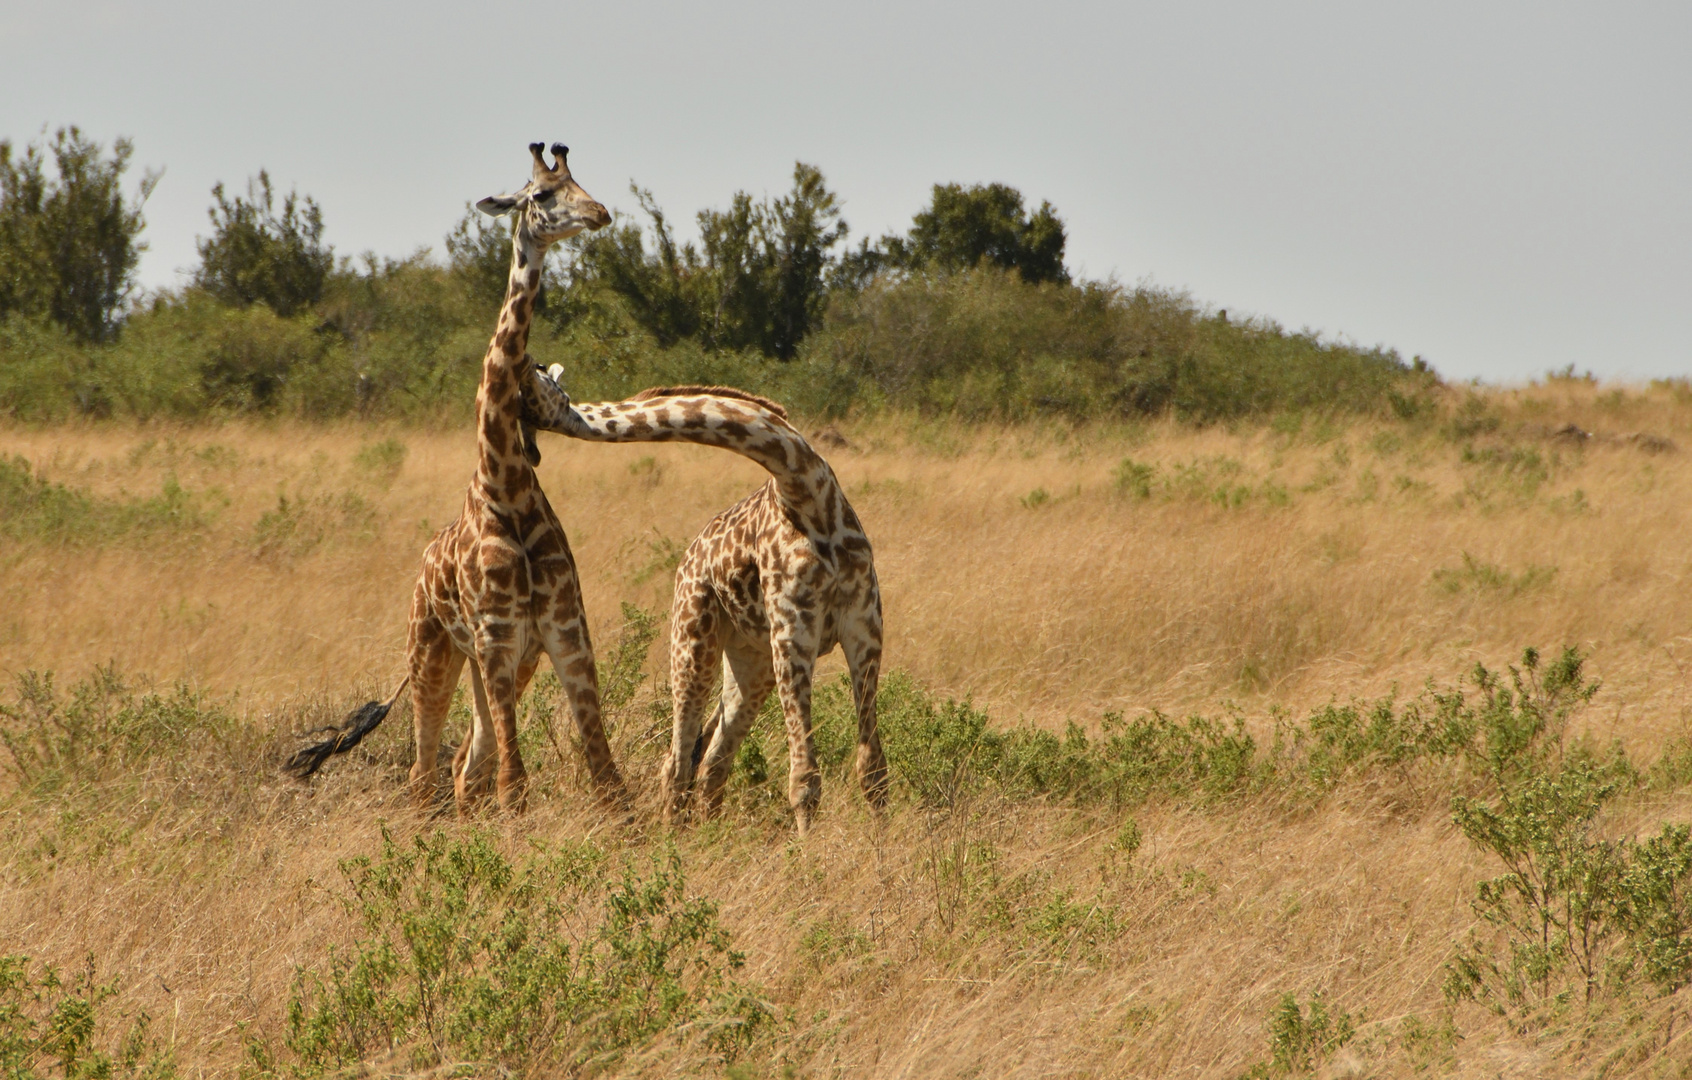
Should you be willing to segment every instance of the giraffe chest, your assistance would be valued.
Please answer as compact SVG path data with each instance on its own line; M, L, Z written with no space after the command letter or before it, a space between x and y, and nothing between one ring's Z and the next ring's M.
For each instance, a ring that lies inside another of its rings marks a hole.
M479 656L490 647L512 648L525 657L531 656L544 638L540 621L555 616L557 594L573 594L574 566L556 520L545 505L496 509L472 504L454 528L442 532L425 556L429 614L445 629L458 649L470 656Z

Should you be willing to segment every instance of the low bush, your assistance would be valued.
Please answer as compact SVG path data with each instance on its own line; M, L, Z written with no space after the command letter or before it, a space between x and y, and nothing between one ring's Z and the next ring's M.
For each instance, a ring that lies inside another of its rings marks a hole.
M162 533L194 531L204 524L205 518L198 499L178 483L174 475L167 475L157 496L142 498L105 498L40 477L24 457L0 455L0 538L41 543L61 547L74 547L125 538L156 540Z
M807 342L803 362L834 374L834 385L856 384L856 396L870 403L973 418L1015 418L1046 414L1082 418L1166 413L1204 421L1302 410L1394 414L1394 402L1421 402L1434 384L1431 376L1406 364L1392 351L1325 342L1310 333L1290 334L1269 320L1235 321L1208 313L1186 295L1142 286L1130 290L1109 282L1027 284L1014 273L985 267L964 274L878 279L860 292L837 295L821 328ZM804 405L811 411L837 412L850 403L819 401Z
M1028 726L999 728L969 702L939 701L902 672L891 672L881 683L877 704L881 736L897 790L917 805L943 808L975 794L993 792L1009 798L1044 798L1073 804L1130 807L1156 797L1212 801L1254 793L1311 799L1370 769L1421 761L1442 762L1496 788L1562 757L1562 734L1571 715L1598 691L1598 683L1585 680L1582 655L1569 648L1548 665L1531 649L1503 674L1478 665L1470 675L1474 689L1428 687L1414 699L1329 704L1300 721L1278 715L1271 739L1261 743L1239 716L1175 719L1156 711L1135 719L1107 713L1094 736L1072 722L1063 734ZM856 726L849 683L845 678L817 688L812 708L819 765L844 779L855 748Z
M1349 1043L1355 1035L1360 1020L1345 1011L1331 1014L1321 994L1313 995L1307 1007L1301 1006L1295 995L1289 993L1282 996L1267 1023L1270 1059L1252 1066L1244 1075L1249 1080L1306 1074L1318 1067L1335 1051Z
M103 1080L120 1077L142 1080L168 1080L178 1075L173 1058L148 1036L149 1018L143 1013L133 1018L113 1016L109 1001L117 992L116 982L97 983L91 961L81 978L67 983L53 964L35 965L27 955L0 955L0 1074L10 1080L46 1080L51 1077Z
M0 740L9 752L8 768L22 790L40 794L136 771L137 767L157 759L180 763L188 749L237 737L240 725L235 715L197 690L180 684L167 693L137 691L111 666L100 668L63 695L55 685L53 674L28 670L18 676L12 704L0 705Z
M613 1060L664 1035L699 1040L729 1061L745 1050L772 1019L771 1011L733 974L743 965L709 900L687 897L679 859L671 852L614 872L605 853L588 841L542 846L517 864L502 855L489 834L433 832L403 843L384 830L380 853L341 864L350 892L343 900L361 933L349 949L332 950L324 966L299 969L288 1008L285 1042L297 1075L312 1076L377 1056L398 1056L414 1068L469 1061L496 1063L502 1068L575 1070ZM261 1053L258 1065L275 1068Z

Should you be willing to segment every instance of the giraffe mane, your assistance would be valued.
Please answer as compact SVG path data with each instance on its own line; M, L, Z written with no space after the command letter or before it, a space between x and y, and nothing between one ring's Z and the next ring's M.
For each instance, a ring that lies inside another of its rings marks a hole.
M771 400L740 389L726 386L682 385L648 388L634 395L630 400L648 400L659 397L704 395L739 399L760 405L783 419L787 417L785 408Z

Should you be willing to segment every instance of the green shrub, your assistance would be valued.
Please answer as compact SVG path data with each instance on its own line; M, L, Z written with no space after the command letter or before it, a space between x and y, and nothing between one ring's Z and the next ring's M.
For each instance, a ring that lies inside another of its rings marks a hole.
M1446 994L1454 1000L1469 998L1519 1006L1552 998L1559 973L1573 964L1588 1002L1598 988L1611 943L1620 933L1617 907L1626 856L1625 845L1592 839L1588 833L1601 807L1620 788L1621 778L1589 761L1576 760L1550 775L1533 775L1504 789L1496 806L1459 796L1454 802L1454 819L1466 838L1499 857L1509 872L1478 884L1475 911L1506 938L1507 956L1501 963L1483 943L1459 949L1448 970Z
M347 951L333 950L324 966L299 969L289 1005L285 1041L301 1075L315 1075L378 1055L402 1054L415 1068L466 1060L498 1061L503 1067L579 1069L591 1060L607 1061L684 1026L729 1060L747 1048L771 1019L770 1010L732 976L742 963L708 900L687 898L679 860L673 852L613 875L604 852L588 842L543 846L515 865L480 831L457 837L438 831L402 844L384 829L381 853L341 864L351 891L344 904L361 926L361 936Z
M1113 469L1113 483L1118 492L1138 500L1148 500L1151 496L1158 471L1155 465L1140 463L1126 457Z
M177 760L188 747L222 740L233 734L239 723L229 711L182 683L167 694L137 691L111 666L99 668L72 688L67 698L56 689L52 672L41 674L29 669L18 676L12 704L0 705L0 740L10 753L9 768L21 788L40 793L129 771L154 759Z
M398 439L388 438L378 442L365 444L355 453L353 462L358 469L383 484L390 483L400 472L408 453L406 445Z
M37 477L27 458L0 455L0 538L66 547L89 545L122 538L153 539L166 532L191 532L203 526L204 518L197 499L177 482L173 474L165 478L159 496L137 499L111 499L91 495L81 490Z
M172 1057L148 1037L149 1019L143 1012L125 1027L104 1007L117 992L116 982L96 983L92 961L81 979L67 984L56 967L48 964L35 969L27 955L0 955L0 1074L10 1080L47 1080L50 1076L71 1080L105 1080L115 1077L167 1080L178 1075Z
M1447 593L1455 594L1466 591L1495 593L1513 597L1550 583L1557 573L1556 566L1530 565L1517 575L1496 565L1477 560L1465 550L1462 554L1463 564L1462 569L1438 568L1433 572L1432 580L1435 585Z
M1251 1078L1268 1078L1309 1073L1323 1063L1331 1054L1351 1041L1361 1020L1344 1011L1331 1015L1321 994L1313 994L1307 1009L1300 1005L1296 997L1291 993L1283 995L1268 1021L1270 1060L1253 1066L1244 1076Z
M14 313L50 319L84 341L107 340L117 330L142 252L143 206L161 175L149 170L132 202L124 197L120 183L134 149L127 138L114 139L109 159L101 147L73 126L57 130L50 145L31 144L16 156L10 140L0 140L0 321ZM54 163L50 174L46 166L49 153Z
M263 304L284 318L318 301L323 293L325 281L335 262L331 247L322 242L323 221L320 208L309 195L302 200L292 191L283 199L280 213L274 206L272 185L264 170L247 184L247 197L226 198L222 182L213 187L214 204L209 211L214 234L196 241L201 260L193 285L232 306Z
M1290 334L1268 321L1241 322L1209 317L1185 295L1143 287L1128 291L1113 283L1027 284L1013 273L985 267L958 275L875 280L861 292L836 294L822 328L807 342L801 358L809 367L850 375L859 386L858 402L979 418L1058 414L1078 418L1173 413L1194 419L1209 420L1301 409L1349 412L1385 412L1388 394L1424 395L1432 379L1407 367L1394 353L1325 343L1308 334Z

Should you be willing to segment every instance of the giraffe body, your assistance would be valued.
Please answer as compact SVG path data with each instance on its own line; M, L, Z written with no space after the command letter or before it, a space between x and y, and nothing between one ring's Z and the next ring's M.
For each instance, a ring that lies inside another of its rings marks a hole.
M484 362L477 398L477 464L459 517L435 536L424 552L409 619L407 653L417 755L410 774L413 797L422 804L432 803L442 727L465 663L469 660L474 702L472 730L453 760L454 789L461 813L494 790L502 807L519 811L524 807L526 775L517 746L516 704L544 654L553 664L574 717L592 779L607 803L625 803L624 785L611 756L600 716L596 670L575 564L563 529L534 475L538 454L521 422L523 385L530 376L526 345L546 246L585 228L600 228L610 215L573 181L565 161L566 148L554 143L555 166L546 165L541 144L531 145L534 163L532 180L515 196L488 198L477 205L487 213L516 213L508 293ZM295 771L308 774L330 753L346 750L374 725L367 705L362 723L295 756Z
M525 384L525 417L533 426L585 440L611 442L688 441L732 450L761 464L772 476L762 488L714 518L690 544L678 569L673 600L671 633L672 743L663 771L666 812L673 818L686 813L698 768L704 766L704 813L717 813L736 753L772 688L780 697L789 747L789 797L800 832L807 831L821 794L811 727L812 682L817 659L840 645L849 667L859 730L855 771L872 806L884 805L888 779L877 728L875 702L882 648L882 613L871 545L830 466L788 422L780 406L744 392L720 387L654 388L624 402L572 405L555 383L559 368L550 376L536 372ZM723 690L708 721L704 707L720 663Z

